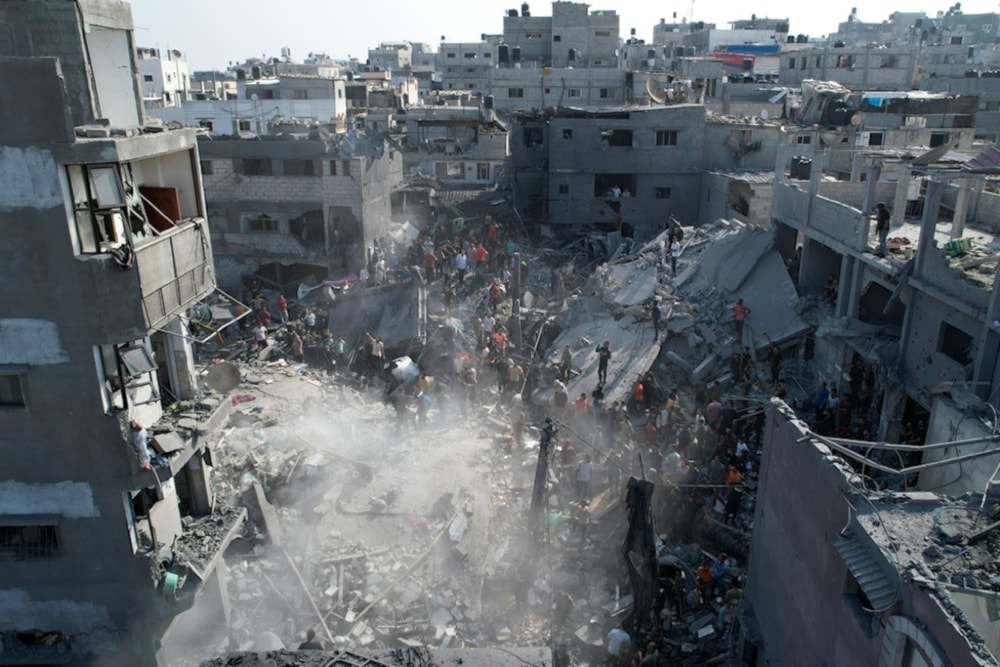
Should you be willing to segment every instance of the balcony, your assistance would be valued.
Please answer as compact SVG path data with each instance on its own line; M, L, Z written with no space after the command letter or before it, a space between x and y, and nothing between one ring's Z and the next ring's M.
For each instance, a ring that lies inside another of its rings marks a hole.
M144 319L148 329L160 328L171 318L210 292L215 286L207 227L203 219L197 218L179 222L176 227L136 246L135 252Z

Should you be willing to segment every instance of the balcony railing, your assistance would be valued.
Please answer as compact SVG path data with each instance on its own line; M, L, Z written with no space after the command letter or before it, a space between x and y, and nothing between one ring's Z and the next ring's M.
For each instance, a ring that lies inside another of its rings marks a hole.
M144 315L148 328L156 328L165 324L169 318L179 313L213 289L215 285L212 269L208 230L204 220L199 218L180 222L176 227L136 246L135 251Z

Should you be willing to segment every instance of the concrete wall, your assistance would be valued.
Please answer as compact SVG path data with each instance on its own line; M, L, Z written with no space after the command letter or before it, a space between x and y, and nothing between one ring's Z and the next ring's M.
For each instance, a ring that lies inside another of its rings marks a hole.
M950 442L978 438L984 438L983 442L943 449L931 450L924 453L921 460L926 463L965 454L998 449L996 442L987 440L992 434L992 429L980 419L970 417L959 409L951 394L941 394L933 398L927 428L926 443ZM963 463L939 467L922 472L919 477L917 488L951 496L958 496L967 492L982 493L1000 461L1000 452L994 455ZM956 387L955 397L966 400L968 396L963 394L965 387L961 384Z
M558 106L589 107L609 107L622 105L625 101L626 72L612 68L588 68L580 69L540 68L502 68L490 70L489 91L494 97L496 109L507 111L528 110Z
M763 640L757 655L757 664L775 667L809 665L877 665L880 644L866 633L844 594L848 578L848 568L833 546L848 517L848 506L841 492L850 469L836 456L816 441L797 442L806 426L795 420L789 409L775 399L768 411L763 458L755 511L746 597L750 600ZM795 506L804 511L788 511Z

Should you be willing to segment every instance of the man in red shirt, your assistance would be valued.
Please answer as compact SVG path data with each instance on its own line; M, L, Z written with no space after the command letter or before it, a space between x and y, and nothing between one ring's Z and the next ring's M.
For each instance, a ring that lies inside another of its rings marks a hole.
M478 264L482 266L485 265L489 253L481 243L476 249L476 260Z
M435 280L436 257L433 251L426 251L424 257L424 267L426 271L428 282Z
M287 324L288 320L288 300L282 292L277 299L277 306L279 314L279 318L282 324Z
M742 343L743 330L746 317L750 314L751 310L743 303L743 299L739 298L733 307L735 330L737 342Z

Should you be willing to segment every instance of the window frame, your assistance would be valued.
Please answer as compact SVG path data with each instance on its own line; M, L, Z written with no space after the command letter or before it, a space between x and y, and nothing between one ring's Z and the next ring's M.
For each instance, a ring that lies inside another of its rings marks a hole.
M672 146L678 146L678 131L674 129L660 129L655 131L655 144L657 147Z

